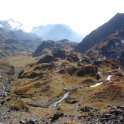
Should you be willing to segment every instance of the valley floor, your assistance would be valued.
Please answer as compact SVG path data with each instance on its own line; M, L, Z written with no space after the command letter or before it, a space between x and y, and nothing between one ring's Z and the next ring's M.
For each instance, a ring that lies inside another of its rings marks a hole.
M10 57L0 64L4 64L0 68L2 71L1 76L3 72L8 75L7 79L0 79L1 89L4 94L0 98L0 123L7 124L124 124L124 105L123 107L124 100L124 76L118 73L118 69L113 61L109 60L103 60L101 61L97 60L92 64L84 59L88 58L82 58L85 64L80 63L76 62L73 62L73 54L66 54L66 58L62 59L58 58L53 61L49 60L51 61L44 63L41 62L46 61L44 57L39 59L24 55ZM4 90L6 89L2 87L8 87L10 82L11 89L10 92ZM15 73L17 74L12 73L13 70L12 64L15 68ZM4 65L5 69L2 69ZM2 63L6 62L6 64ZM9 63L9 67L7 63ZM100 74L98 77L98 73ZM7 96L5 93L7 92ZM4 70L7 69L7 71Z

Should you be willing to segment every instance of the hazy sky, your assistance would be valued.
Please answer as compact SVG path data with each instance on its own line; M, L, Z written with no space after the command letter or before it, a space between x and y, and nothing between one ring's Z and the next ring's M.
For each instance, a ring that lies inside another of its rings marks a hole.
M44 25L51 24L60 23L69 25L73 30L77 31L77 32L85 35L102 24L107 21L118 12L124 12L124 0L0 0L0 20L4 19L11 18L24 24L25 28L25 29L29 30L32 26Z

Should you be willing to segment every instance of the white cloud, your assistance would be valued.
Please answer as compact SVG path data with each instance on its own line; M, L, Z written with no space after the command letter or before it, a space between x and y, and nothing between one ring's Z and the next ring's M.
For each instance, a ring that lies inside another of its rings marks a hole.
M0 0L0 19L7 18L11 18L16 20L19 21L24 24L27 29L39 24L44 25L51 23L64 23L70 26L76 31L83 34L87 34L88 33L95 28L107 21L118 12L124 12L124 6L123 8L124 3L123 0Z

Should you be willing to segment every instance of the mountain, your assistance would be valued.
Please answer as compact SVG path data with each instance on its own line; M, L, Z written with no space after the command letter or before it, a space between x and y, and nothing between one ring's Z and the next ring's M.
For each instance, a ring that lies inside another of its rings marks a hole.
M29 32L25 32L25 31L18 29L20 30L12 31L8 32L10 33L10 35L19 40L33 40L40 39L37 35Z
M32 32L36 34L44 40L49 40L58 41L63 39L67 39L71 41L73 41L80 42L83 37L83 36L78 34L75 32L68 26L64 24L50 24L46 26L44 26L34 27L32 30Z
M12 37L5 29L0 27L0 43L1 43L7 39L12 38Z
M110 35L114 34L115 33L120 30L124 29L124 15L123 13L119 13L117 14L107 22L93 31L84 38L81 43L80 43L75 47L75 51L81 52L83 53L90 49L95 45L99 43L104 39Z
M37 36L37 35L30 32L24 32L26 31L22 30L23 24L22 24L19 22L15 21L11 19L7 19L9 20L1 20L0 23L0 27L10 34L11 36L19 40L32 40L40 38Z
M38 56L42 55L43 52L48 51L54 51L60 49L65 49L70 50L74 48L77 44L77 43L69 41L70 40L64 39L63 40L57 41L47 40L42 42L39 46L34 52L34 53L31 55L35 57Z
M88 55L96 58L112 59L118 62L122 65L124 65L124 30L122 30L118 32L109 36L102 41L98 44L93 47L93 48L88 51Z
M12 27L11 28L10 21L10 19L8 22L8 20L6 21L0 21L0 58L1 58L12 55L12 54L16 54L25 53L23 52L28 53L34 51L41 42L41 39L37 36L36 35L36 34L24 32L23 30L19 29L19 31L16 27L16 29ZM14 21L11 20L12 23L13 22L14 24ZM18 23L15 24L18 25Z
M8 124L10 123L17 124L57 124L61 123L70 124L76 123L83 124L96 124L94 123L103 124L110 124L108 123L117 124L123 124L124 120L124 52L124 31L123 26L121 21L119 24L118 19L123 20L123 14L117 14L112 20L117 20L105 24L100 28L96 29L92 36L88 41L86 53L82 53L76 52L73 49L77 43L72 42L66 39L61 40L57 41L50 40L42 41L38 48L34 51L33 56L37 56L33 62L28 55L28 60L33 63L29 63L24 67L14 67L4 60L0 60L0 122ZM29 35L27 36L25 32L18 30L7 30L1 27L0 30L0 55L4 53L4 54L8 55L13 54L18 54L22 52L34 49L37 39L31 40ZM19 62L26 61L21 58L18 60ZM93 40L94 41L92 48L90 43ZM94 40L96 38L97 44ZM16 65L12 62L11 64ZM41 41L40 39L37 40Z
M22 26L24 25L19 22L13 20L13 19L10 19L6 20L1 20L0 23L0 27L1 27L8 31L11 30L18 30L22 28Z

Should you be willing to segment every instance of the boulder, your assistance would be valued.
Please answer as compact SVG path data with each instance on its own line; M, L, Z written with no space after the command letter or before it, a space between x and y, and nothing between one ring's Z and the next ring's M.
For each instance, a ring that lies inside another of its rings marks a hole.
M92 76L96 76L97 72L97 66L93 65L88 65L84 66L77 71L77 76L79 76L79 77L87 75Z
M69 97L67 98L66 98L65 102L69 104L74 104L78 102L75 98Z
M64 116L64 113L59 111L57 111L51 118L51 122L53 122L59 119L59 118Z
M43 57L36 63L38 64L43 63L47 63L51 62L55 60L54 56L50 55L47 55Z

